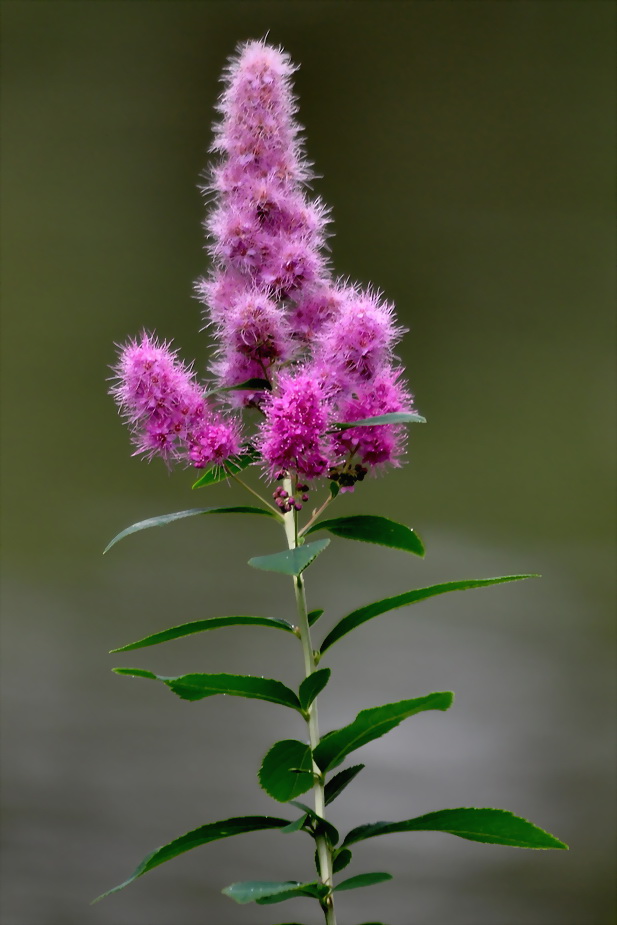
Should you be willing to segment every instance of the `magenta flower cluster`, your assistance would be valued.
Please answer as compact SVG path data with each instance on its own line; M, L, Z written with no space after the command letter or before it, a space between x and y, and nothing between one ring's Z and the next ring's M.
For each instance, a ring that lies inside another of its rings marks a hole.
M205 190L215 201L205 223L212 266L209 276L198 281L196 291L216 344L211 367L211 400L191 369L181 362L169 346L146 334L122 348L112 391L131 429L137 453L183 461L198 467L222 462L242 451L241 409L256 408L260 417L255 436L244 439L259 452L266 475L274 480L292 474L302 481L326 476L348 489L376 465L399 465L405 446L405 427L391 424L338 430L335 425L385 413L412 410L413 401L393 351L403 332L395 321L393 310L374 289L365 290L333 278L325 252L328 211L321 201L308 195L306 183L312 176L299 133L291 77L295 69L286 53L257 40L243 44L225 71L213 150L219 157Z

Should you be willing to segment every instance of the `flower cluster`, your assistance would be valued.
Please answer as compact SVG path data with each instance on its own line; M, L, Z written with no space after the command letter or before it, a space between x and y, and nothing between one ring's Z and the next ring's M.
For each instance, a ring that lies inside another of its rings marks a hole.
M257 408L262 418L251 442L260 454L267 477L274 479L293 473L301 482L327 476L347 490L378 465L401 463L406 433L401 425L362 426L340 430L335 425L393 412L411 410L413 402L393 351L403 331L395 322L393 308L376 292L333 279L325 255L327 208L306 192L311 173L295 117L297 108L290 81L295 69L287 54L258 40L242 45L226 70L212 150L218 155L205 190L215 201L205 223L212 262L210 275L197 281L196 292L205 309L205 321L213 327L215 351L210 367L219 399L223 394L230 410L226 416L205 402L203 386L170 348L146 335L122 349L113 393L132 430L137 452L184 460L199 467L222 461L240 451L240 412L243 407ZM277 503L290 504L278 488Z
M145 332L139 340L130 341L121 351L119 361L114 370L117 380L111 390L130 428L137 454L143 453L150 458L158 454L168 461L186 458L198 469L213 463L221 463L240 451L237 423L226 419L207 405L203 389L197 382L193 371L178 359L177 353L166 343L161 343Z

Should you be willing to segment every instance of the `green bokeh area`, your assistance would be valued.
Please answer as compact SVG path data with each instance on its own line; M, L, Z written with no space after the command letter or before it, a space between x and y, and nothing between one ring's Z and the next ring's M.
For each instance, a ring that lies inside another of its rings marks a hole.
M412 424L409 465L338 499L331 516L364 513L391 515L416 529L428 547L426 560L335 538L307 575L310 608L323 607L317 641L352 608L437 581L541 571L544 579L436 599L362 626L328 654L333 674L319 711L326 730L370 706L452 687L458 698L449 714L417 716L358 756L368 768L331 810L339 829L461 805L502 806L533 820L571 845L571 852L526 853L468 844L433 833L399 835L357 847L349 877L366 869L392 870L395 881L337 899L343 924L371 919L405 925L608 925L614 920L614 684L613 677L615 388L615 6L603 0L459 0L222 2L17 0L2 3L2 195L4 642L4 850L2 902L5 925L231 925L272 923L267 908L238 909L219 893L224 884L243 879L311 879L311 851L300 836L251 835L194 851L92 908L89 899L123 879L150 850L199 825L239 814L281 811L258 787L254 776L273 741L303 736L301 721L270 705L216 698L188 705L156 686L110 674L113 665L134 664L160 674L231 672L276 677L297 689L302 669L294 638L253 627L228 629L111 660L106 651L184 621L236 613L292 619L293 596L282 577L247 569L246 560L282 549L280 527L264 518L199 518L129 537L101 560L104 544L132 521L197 506L252 503L224 483L190 494L193 474L135 460L106 388L114 345L146 327L168 337L203 370L211 353L191 284L208 266L200 227L205 207L195 185L206 163L220 70L238 41L268 34L302 64L295 80L318 192L334 210L333 262L339 274L382 288L408 330L401 349L424 425ZM307 900L293 900L279 917L316 924Z

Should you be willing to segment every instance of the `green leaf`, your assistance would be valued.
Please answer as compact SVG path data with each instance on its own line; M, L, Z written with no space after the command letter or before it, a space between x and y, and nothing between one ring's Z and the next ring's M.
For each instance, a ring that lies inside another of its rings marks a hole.
M259 458L258 452L252 446L247 446L243 453L229 457L223 464L215 464L208 468L204 473L192 486L193 489L204 487L214 484L226 479L231 475L237 474L256 462Z
M339 872L348 866L352 859L352 852L346 848L341 848L336 854L333 860L333 873L337 873Z
M128 651L155 645L186 636L222 627L245 625L263 626L276 628L293 633L295 628L284 619L253 616L232 616L209 618L179 625L149 636L132 643L116 649L110 650L110 654Z
M288 802L311 788L314 782L311 750L309 746L297 740L283 740L276 743L268 752L264 758L258 775L261 786L271 797L280 802Z
M327 894L327 886L324 891L323 885L316 882L306 883L300 883L296 881L277 882L263 881L245 881L233 883L222 890L223 894L240 904L246 904L252 902L256 902L260 904L268 904L283 901L292 897L305 896L313 898Z
M243 817L235 817L225 820L204 825L181 836L156 850L145 858L126 881L116 886L97 897L93 902L97 902L110 894L118 891L127 886L139 877L161 864L174 858L179 855L209 842L245 833L268 829L281 829L288 824L288 820L267 816L247 816Z
M324 611L323 609L317 609L309 612L307 616L309 626L311 626L323 615Z
M360 874L343 881L334 887L334 891L341 891L350 890L362 887L373 885L393 879L391 874L383 872L376 872L372 873Z
M318 522L307 530L305 536L320 530L326 530L339 537L382 545L387 547L399 549L420 556L424 556L425 552L422 542L413 529L384 517L372 515L356 515L344 517L334 518Z
M474 580L465 580L449 582L413 590L378 601L358 609L344 617L331 631L326 637L320 649L322 654L333 644L349 632L369 620L382 614L401 607L419 602L431 597L453 591L479 588L497 584L531 578L540 576L531 574L509 576Z
M264 556L254 557L250 559L248 564L257 569L276 572L292 576L299 576L329 544L331 540L319 540L286 551Z
M308 710L314 700L325 687L329 680L331 672L329 668L325 668L315 671L304 679L299 688L299 700L304 710Z
M277 519L275 513L267 509L250 506L231 506L227 507L197 508L154 517L134 524L117 534L106 547L103 554L107 553L114 545L127 536L142 530L165 525L185 518L209 514L254 514L267 516Z
M393 703L361 711L350 725L329 733L323 737L313 753L314 760L324 772L337 765L352 751L380 737L397 726L405 719L420 712L434 709L446 711L451 705L455 696L450 692L436 692L425 696Z
M505 810L488 808L457 808L443 810L395 823L379 822L360 826L350 831L343 842L345 846L378 835L412 831L444 831L472 841L518 847L541 849L568 849L567 845L532 823Z
M114 668L113 671L118 674L151 679L161 681L182 699L194 701L221 694L264 700L286 706L301 712L302 708L296 694L281 682L277 680L258 677L219 673L211 674L193 673L175 677L160 676L144 670L132 668Z
M329 487L330 495L332 499L336 498L340 491L340 487L336 481L330 481Z
M290 804L300 809L309 816L315 828L317 834L323 833L327 836L332 846L337 844L340 837L337 829L330 823L317 814L311 807L297 800L291 800Z
M338 773L327 782L325 786L325 805L330 804L347 787L360 771L364 769L365 764L359 764L343 770Z
M414 412L393 412L361 419L351 422L337 422L330 425L337 430L348 430L356 427L365 426L372 426L392 424L419 423L426 423L426 419L420 415Z
M293 833L302 829L304 825L307 818L305 813L297 819L290 823L281 830L282 833L287 834Z
M222 387L213 391L219 392L243 390L260 391L271 391L272 387L270 383L267 379L259 378L252 378L235 385Z

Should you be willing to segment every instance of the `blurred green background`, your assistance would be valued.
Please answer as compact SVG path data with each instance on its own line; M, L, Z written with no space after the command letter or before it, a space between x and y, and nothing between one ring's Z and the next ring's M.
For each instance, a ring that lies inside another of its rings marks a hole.
M429 548L425 562L337 540L309 573L309 604L326 608L325 626L358 604L438 580L537 570L543 580L443 598L374 621L331 652L334 675L320 711L325 729L345 722L362 707L452 687L458 700L449 714L416 718L362 752L369 767L332 810L337 825L406 817L450 805L498 805L530 818L572 844L570 853L520 853L426 833L377 840L357 849L355 870L392 869L395 883L340 896L341 925L379 918L393 925L613 925L614 912L614 403L615 5L602 0L250 2L15 1L2 3L2 211L4 574L3 587L3 925L230 925L272 923L272 909L236 907L218 892L233 879L292 879L310 874L311 849L299 836L253 835L196 850L92 908L89 899L120 880L153 848L207 820L280 809L258 790L253 773L273 740L303 733L278 707L220 698L190 706L157 687L110 675L112 664L133 664L159 671L243 671L297 682L302 668L292 642L234 629L142 654L109 657L106 650L177 622L222 613L288 614L293 598L284 580L246 569L246 558L282 546L275 528L238 520L189 522L129 539L103 560L100 551L111 536L134 520L199 504L241 502L227 485L191 495L191 475L134 460L105 384L116 341L151 327L204 367L209 349L190 286L207 265L200 226L204 209L195 185L207 159L219 73L239 40L268 34L302 64L296 84L318 191L334 209L333 259L338 272L382 288L409 329L402 352L426 426L412 428L409 466L340 500L339 511L389 513L417 528ZM311 904L297 901L273 916L317 923Z

